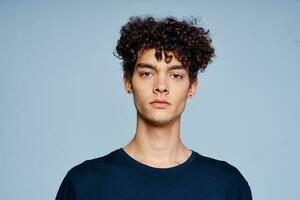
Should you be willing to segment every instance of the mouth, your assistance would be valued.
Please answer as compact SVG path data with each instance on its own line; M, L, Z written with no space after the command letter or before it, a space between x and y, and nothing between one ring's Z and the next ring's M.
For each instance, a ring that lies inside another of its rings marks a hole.
M169 102L160 100L156 100L150 103L154 106L152 107L159 108L165 108L169 106L171 104Z

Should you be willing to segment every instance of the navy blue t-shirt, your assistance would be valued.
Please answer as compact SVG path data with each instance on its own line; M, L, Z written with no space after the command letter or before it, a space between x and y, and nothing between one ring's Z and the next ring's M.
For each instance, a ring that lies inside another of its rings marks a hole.
M224 161L218 160L204 156L192 150L192 154L185 162L173 167L165 168L157 168L149 166L138 161L133 158L126 153L123 148L119 148L104 156L86 161L70 169L64 178L60 186L55 200L153 200L252 200L252 195L248 183L237 168Z

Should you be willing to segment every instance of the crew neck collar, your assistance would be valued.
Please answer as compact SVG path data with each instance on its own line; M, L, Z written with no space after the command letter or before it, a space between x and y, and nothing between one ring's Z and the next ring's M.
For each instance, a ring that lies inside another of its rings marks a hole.
M191 150L192 152L190 156L189 156L187 160L180 164L172 167L164 168L159 168L150 166L145 164L138 161L132 157L121 147L122 148L117 149L117 151L122 158L124 158L125 161L133 167L152 172L157 173L164 173L162 174L169 173L178 172L183 170L189 167L194 159L196 155L196 152L192 150Z

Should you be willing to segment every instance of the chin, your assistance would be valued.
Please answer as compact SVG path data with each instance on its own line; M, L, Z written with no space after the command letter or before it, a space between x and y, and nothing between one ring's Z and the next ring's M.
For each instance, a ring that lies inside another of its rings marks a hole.
M156 126L165 126L176 120L179 117L173 116L174 117L159 115L153 116L153 115L151 116L147 116L141 117L150 124Z
M150 124L154 126L162 126L160 127L168 125L171 121L172 120L168 120L164 119L165 120L161 119L157 119L159 120L147 120L148 122L148 124Z

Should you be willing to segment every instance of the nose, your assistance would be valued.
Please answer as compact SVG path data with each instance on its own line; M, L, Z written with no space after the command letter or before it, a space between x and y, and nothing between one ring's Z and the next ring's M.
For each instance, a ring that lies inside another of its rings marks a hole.
M168 94L169 92L169 90L166 83L163 81L157 81L159 82L155 85L154 89L154 93L160 93L164 94L162 93Z

